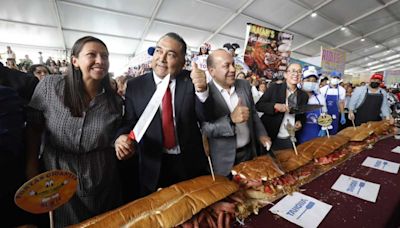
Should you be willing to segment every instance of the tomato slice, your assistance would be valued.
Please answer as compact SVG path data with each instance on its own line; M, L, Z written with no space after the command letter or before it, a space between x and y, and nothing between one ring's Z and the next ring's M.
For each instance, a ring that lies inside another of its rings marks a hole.
M274 193L273 192L272 188L268 185L267 184L264 188L264 192L270 194Z
M240 182L241 178L240 179L240 175L235 175L234 177L233 175L233 180L237 182Z

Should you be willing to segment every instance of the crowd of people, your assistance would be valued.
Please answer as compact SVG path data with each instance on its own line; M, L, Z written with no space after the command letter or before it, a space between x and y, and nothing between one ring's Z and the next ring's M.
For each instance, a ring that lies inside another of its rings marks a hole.
M64 59L60 60L59 58L56 62L53 58L50 55L46 61L43 60L42 51L38 52L39 56L38 61L39 62L34 64L33 60L26 53L23 59L19 59L18 64L17 61L16 54L11 48L11 46L7 46L4 55L5 59L5 63L8 68L13 69L30 74L37 77L40 81L44 76L49 75L54 75L65 74L67 71L69 63ZM2 60L2 55L0 55L0 60Z
M276 75L272 81L260 78L251 72L237 73L233 45L211 51L208 47L200 48L202 65L195 61L191 63L191 70L187 70L186 43L182 37L175 33L167 33L159 39L152 55L149 72L135 77L127 75L112 79L109 73L109 53L105 42L90 36L82 37L74 43L68 64L61 62L60 66L50 59L48 64L31 65L32 71L28 74L0 64L0 145L2 149L2 177L9 185L1 190L1 208L7 213L2 225L13 226L25 224L44 225L46 217L30 215L17 208L13 201L13 194L23 182L42 172L57 169L68 170L76 174L79 180L77 191L70 201L54 211L55 227L62 227L79 222L181 181L211 173L203 146L203 137L208 139L213 167L216 174L230 177L230 170L236 164L267 153L277 153L281 150L317 137L333 134L353 121L358 125L364 122L385 119L393 122L394 107L398 104L399 91L383 89L383 75L373 74L367 84L355 87L349 83L343 83L341 73L334 71L325 79L314 67L291 63L283 74ZM151 118L151 122L141 137L133 130L153 95L156 91L163 95L156 104L159 108ZM316 121L321 115L332 116L332 125L325 130ZM314 110L298 111L311 105L319 105ZM52 64L59 66L58 71L51 71ZM67 69L59 70L64 65Z

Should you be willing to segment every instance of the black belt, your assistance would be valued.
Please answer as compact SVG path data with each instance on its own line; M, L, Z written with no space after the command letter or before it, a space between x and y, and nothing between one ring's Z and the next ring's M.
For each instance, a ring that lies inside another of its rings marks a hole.
M240 147L236 149L237 152L242 151L248 148L251 144L252 143L249 143L244 146Z
M278 137L277 135L277 139L284 140L290 139L290 136L284 137Z
M235 164L237 164L244 161L250 160L254 157L255 151L251 151L251 143L248 143L248 144L242 147L236 149L235 162Z

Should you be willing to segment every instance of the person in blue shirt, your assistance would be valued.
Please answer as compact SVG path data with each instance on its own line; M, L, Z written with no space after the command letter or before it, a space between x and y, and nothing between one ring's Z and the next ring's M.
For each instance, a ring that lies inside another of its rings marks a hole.
M370 83L364 86L358 87L354 90L349 103L349 111L348 118L353 121L354 121L356 126L369 121L378 121L384 118L388 120L392 123L394 122L387 99L387 92L383 89L379 87L383 81L383 76L380 74L373 74L370 79Z
M303 143L317 137L323 136L327 135L326 134L325 130L322 130L320 125L318 125L317 121L319 116L327 112L325 97L319 94L319 85L318 80L320 75L317 70L314 66L307 66L303 68L302 80L301 85L301 89L307 93L309 97L308 104L315 104L323 106L319 109L307 112L306 115L306 120L303 126L297 134L297 139L299 144Z
M346 93L345 89L338 84L341 82L342 73L335 71L331 71L330 77L329 84L325 86L320 88L321 94L325 97L327 106L328 114L331 115L333 120L332 125L333 128L329 130L329 134L333 135L337 133L339 128L339 117L340 119L340 124L343 125L346 123L346 120L344 112L345 102L345 97Z

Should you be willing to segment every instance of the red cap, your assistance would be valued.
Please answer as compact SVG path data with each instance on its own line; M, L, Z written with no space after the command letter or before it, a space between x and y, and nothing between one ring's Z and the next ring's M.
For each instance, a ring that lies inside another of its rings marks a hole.
M372 80L373 79L377 79L381 81L383 81L383 75L379 74L373 74L370 79Z

